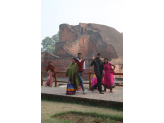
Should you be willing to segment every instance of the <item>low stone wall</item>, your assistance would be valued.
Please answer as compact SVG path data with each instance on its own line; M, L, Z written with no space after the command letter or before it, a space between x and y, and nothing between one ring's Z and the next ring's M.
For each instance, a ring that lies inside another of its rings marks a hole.
M117 108L115 109L123 110L123 102L108 101L104 100L89 99L87 98L74 97L68 96L57 95L51 94L41 93L41 99L48 100L60 101L69 102L67 103L71 102L76 103L88 105L86 104L90 105L95 106L98 106L112 108Z

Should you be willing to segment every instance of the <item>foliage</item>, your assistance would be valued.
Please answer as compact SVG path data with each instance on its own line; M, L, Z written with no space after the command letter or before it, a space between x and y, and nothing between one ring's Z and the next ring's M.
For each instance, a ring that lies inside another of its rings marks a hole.
M58 33L52 36L52 38L48 37L47 37L44 39L42 41L41 46L42 44L41 52L49 52L54 53L55 51L55 43L58 42L59 42L59 31Z
M55 43L58 42L59 42L59 31L57 34L52 36L52 40L56 41L55 42Z

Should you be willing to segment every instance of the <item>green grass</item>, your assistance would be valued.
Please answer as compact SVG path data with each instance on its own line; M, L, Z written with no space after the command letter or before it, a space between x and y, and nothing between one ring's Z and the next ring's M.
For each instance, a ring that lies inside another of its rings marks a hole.
M40 99L44 101L57 102L67 103L74 104L78 104L92 107L105 108L112 109L118 111L123 111L123 107L121 108L112 107L102 106L103 105L98 106L92 105L86 102L84 103L79 102L71 101L68 102L56 99L51 100L53 99Z
M94 112L87 112L73 111L66 111L68 112L63 112L57 113L53 115L50 116L50 118L53 118L54 116L63 115L68 113L73 114L77 114L75 115L79 114L82 115L86 115L90 117L99 117L100 121L102 119L109 119L117 121L123 121L123 116L111 115L106 114L102 114Z
M56 120L50 119L45 119L40 121L42 122L40 123L73 123L71 121L62 119L54 119Z
M59 123L73 123L71 121L67 120L59 120L58 119Z
M71 121L64 119L52 118L53 116L65 114L69 112L70 113L75 113L83 114L83 113L88 115L89 113L88 119L85 118L86 123L89 121L90 121L94 118L92 116L100 117L100 121L103 118L107 118L107 117L114 120L115 119L119 120L123 119L123 111L122 111L115 109L116 110L109 108L99 107L91 105L87 105L83 104L83 105L75 103L70 103L59 101L49 101L41 100L41 122L44 123L71 123ZM81 118L81 116L77 116L77 120L80 120ZM94 113L97 112L99 113ZM111 123L111 121L109 122Z

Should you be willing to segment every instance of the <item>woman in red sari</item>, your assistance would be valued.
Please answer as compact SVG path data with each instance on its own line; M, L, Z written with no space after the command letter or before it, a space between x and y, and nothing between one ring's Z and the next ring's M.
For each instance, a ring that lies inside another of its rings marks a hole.
M46 67L47 77L48 77L45 85L47 88L47 86L52 87L52 86L54 79L56 71L55 73L55 67L50 60L48 63L48 66Z
M113 89L111 89L115 87L114 77L113 74L114 73L115 65L114 65L110 63L108 63L108 58L104 58L104 67L105 71L104 78L104 92L106 92L106 88L110 89L110 92L113 93ZM112 67L113 65L114 69Z

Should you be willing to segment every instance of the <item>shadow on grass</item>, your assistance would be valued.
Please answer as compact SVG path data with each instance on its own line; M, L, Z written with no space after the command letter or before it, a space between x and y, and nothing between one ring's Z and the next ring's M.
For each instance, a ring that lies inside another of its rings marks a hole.
M110 122L114 122L119 121L123 122L123 116L110 115L97 113L93 112L87 112L71 111L66 111L68 112L63 112L55 114L50 116L50 118L57 118L59 120L64 120L61 118L63 118L67 121L63 121L61 122L70 123L70 119L69 118L72 117L71 121L76 122L81 122L79 121L85 122L83 121L90 122L97 122L99 123L103 122L105 123ZM81 116L80 120L79 118L78 120L78 116ZM66 117L63 117L64 115ZM68 117L69 120L67 120ZM61 115L62 117L60 117Z

